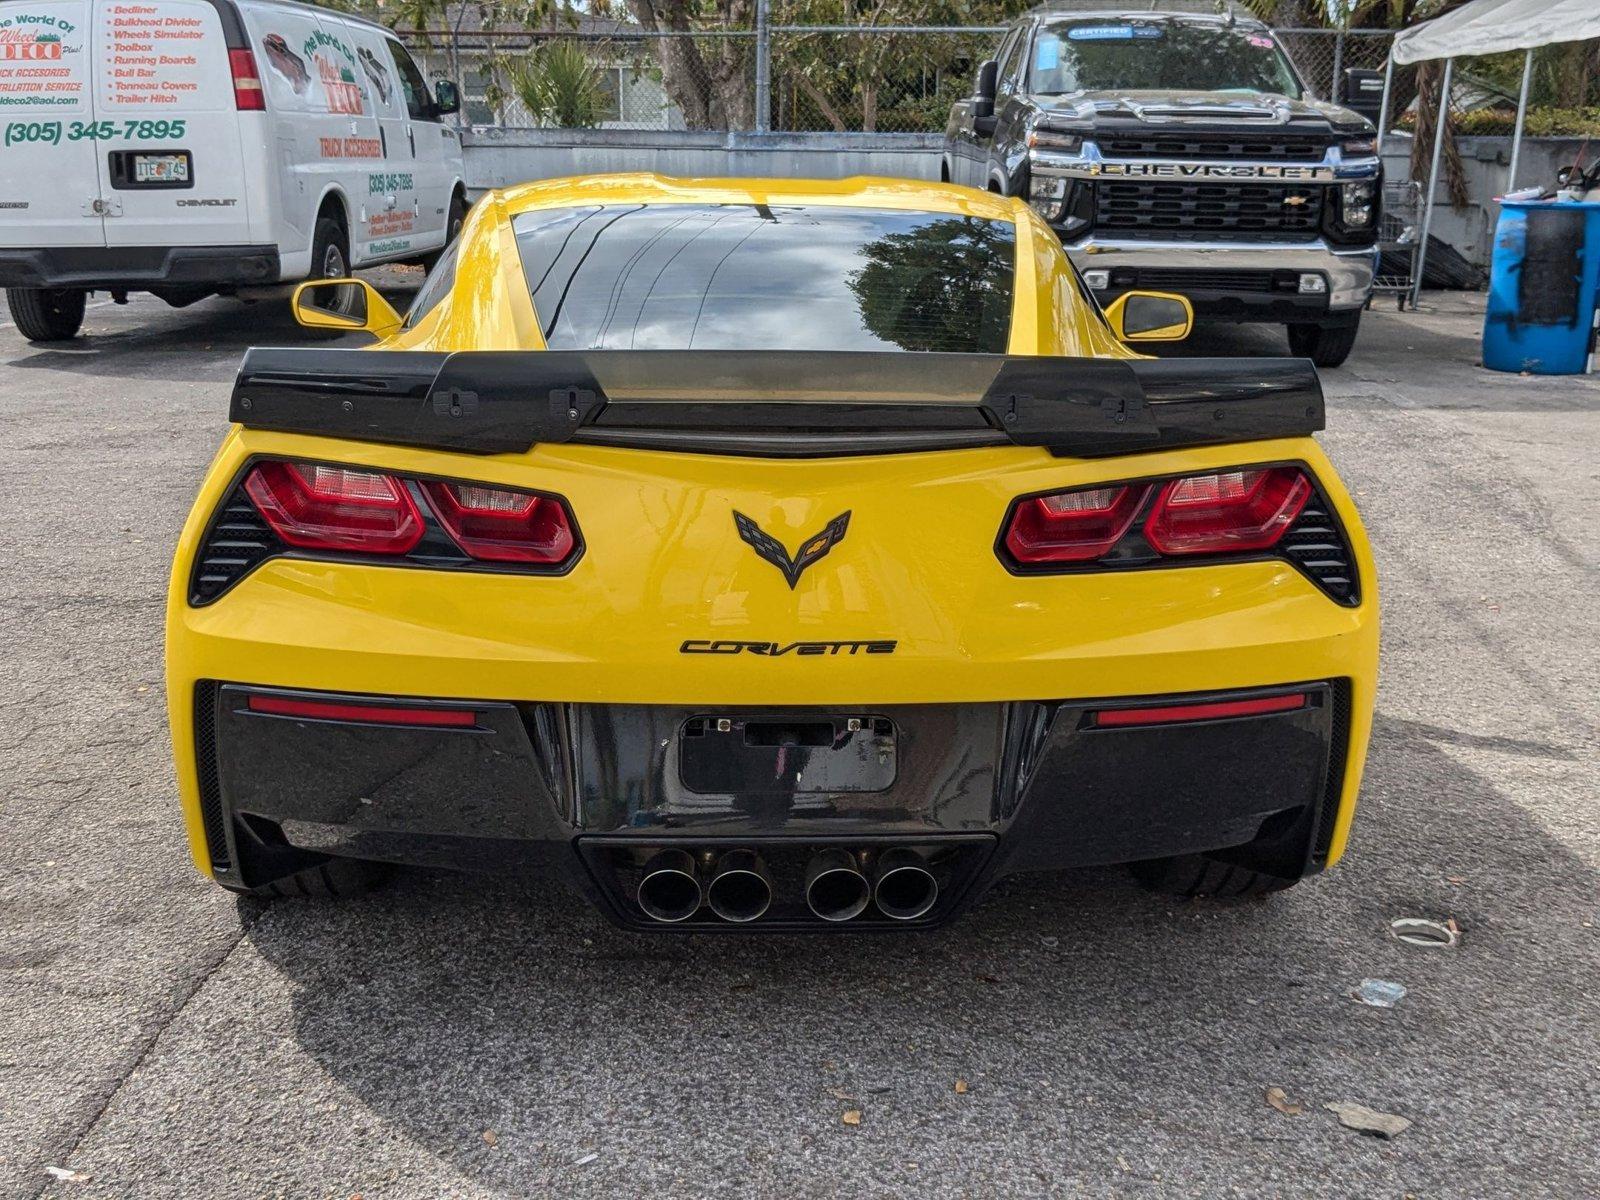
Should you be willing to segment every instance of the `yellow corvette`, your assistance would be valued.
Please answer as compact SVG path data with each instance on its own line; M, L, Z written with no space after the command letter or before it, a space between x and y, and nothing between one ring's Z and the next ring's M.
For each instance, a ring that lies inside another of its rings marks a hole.
M1346 844L1368 740L1379 648L1374 564L1353 503L1312 436L1324 419L1316 371L1304 360L1147 359L1128 346L1187 333L1183 298L1135 293L1101 313L1046 226L1020 200L911 181L678 180L624 176L549 181L487 194L403 318L360 281L305 285L294 303L303 323L375 333L370 349L252 349L236 380L229 429L182 534L171 578L167 631L168 694L180 792L195 862L225 887L264 894L339 893L365 886L390 862L556 874L627 926L705 930L903 927L942 923L1010 872L1126 862L1146 886L1188 894L1243 895L1280 889L1337 861Z

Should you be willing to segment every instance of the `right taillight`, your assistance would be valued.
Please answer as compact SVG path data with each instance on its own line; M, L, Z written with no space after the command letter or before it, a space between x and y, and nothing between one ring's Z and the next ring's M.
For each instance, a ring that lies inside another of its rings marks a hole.
M238 111L265 111L265 106L262 82L258 73L253 52L247 48L229 49L229 61L236 106Z
M1019 564L1075 563L1093 561L1108 553L1129 530L1149 489L1145 486L1115 485L1069 491L1026 499L1017 505L1005 538L1006 547Z
M1313 489L1302 471L1292 466L1241 469L1184 477L1162 485L1144 527L1144 535L1155 550L1170 555L1256 551L1269 548L1280 539L1304 507Z
M1023 573L1133 567L1158 564L1161 559L1284 551L1300 565L1315 569L1344 555L1342 534L1316 523L1286 549L1280 545L1304 514L1331 523L1332 517L1311 503L1318 494L1307 472L1295 464L1242 467L1165 479L1117 481L1022 498L1013 504L1000 543L1002 558ZM1311 562L1300 564L1297 550L1312 554Z

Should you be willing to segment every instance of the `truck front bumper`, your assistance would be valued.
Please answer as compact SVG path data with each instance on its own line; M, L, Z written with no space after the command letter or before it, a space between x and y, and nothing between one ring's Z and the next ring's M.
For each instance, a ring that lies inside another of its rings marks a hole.
M1080 272L1109 271L1108 287L1094 289L1102 305L1134 289L1178 292L1188 297L1199 316L1220 320L1274 322L1315 321L1339 314L1353 320L1370 296L1377 265L1378 248L1335 249L1322 242L1230 244L1097 239L1092 235L1073 241L1063 238L1063 245ZM1299 276L1306 274L1320 275L1326 282L1322 293L1300 293Z

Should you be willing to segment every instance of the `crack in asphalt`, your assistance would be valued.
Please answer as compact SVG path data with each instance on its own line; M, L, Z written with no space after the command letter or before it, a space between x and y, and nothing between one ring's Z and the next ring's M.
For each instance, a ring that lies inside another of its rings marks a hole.
M154 1050L167 1031L178 1021L198 993L226 964L265 914L265 909L252 912L242 909L239 933L216 958L202 970L178 1002L154 1030L137 1045L124 1066L115 1073L115 1078L97 1102L91 1115L79 1127L64 1151L57 1152L54 1147L46 1146L40 1160L40 1171L47 1176L29 1196L27 1200L40 1200L55 1182L43 1170L44 1164L68 1167L82 1145L94 1132L117 1097Z

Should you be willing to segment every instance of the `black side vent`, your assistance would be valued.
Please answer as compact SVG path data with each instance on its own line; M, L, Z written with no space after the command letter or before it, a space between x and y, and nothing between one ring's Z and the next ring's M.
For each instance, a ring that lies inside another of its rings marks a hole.
M230 871L232 866L226 838L216 753L215 718L217 686L213 681L199 681L194 689L194 725L196 762L202 818L209 855L214 872L223 873Z
M1353 555L1327 501L1318 491L1311 498L1279 544L1279 551L1322 588L1329 596L1343 604L1354 606L1361 599Z
M216 599L263 560L281 551L283 546L251 502L241 482L233 487L206 533L196 560L191 582L190 603L196 606L204 605Z
M1312 850L1314 866L1319 870L1326 865L1336 823L1344 784L1350 737L1350 683L1348 679L1332 680L1330 689L1331 725L1329 764Z

